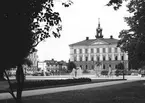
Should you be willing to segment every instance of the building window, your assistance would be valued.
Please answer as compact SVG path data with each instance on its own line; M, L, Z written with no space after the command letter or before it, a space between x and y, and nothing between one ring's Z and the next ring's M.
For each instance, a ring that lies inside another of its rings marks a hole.
M85 60L86 61L88 61L88 57L86 55Z
M108 52L111 53L112 51L110 47Z
M97 53L101 52L100 51L98 47L97 49Z
M100 59L97 55L97 61L100 61Z
M74 57L74 61L77 61L76 58L77 57Z
M116 55L115 58L116 62L118 59L118 57Z
M103 61L105 61L106 60L104 55L103 57Z
M79 49L79 53L82 54L82 49Z
M82 56L80 56L80 61L82 61Z
M111 61L111 57L109 57L109 61Z
M105 69L105 65L103 63L103 69Z
M86 64L86 69L87 71L88 67Z
M92 55L91 60L92 61L94 61L94 57Z
M105 53L105 48L103 48L103 53Z
M74 49L74 54L76 54L76 49Z
M92 69L94 69L94 65L92 65Z
M121 56L121 60L124 60L124 56Z
M117 53L117 46L115 49L115 53Z
M85 53L88 53L88 49L85 49Z
M82 65L80 65L81 70L82 69Z
M91 49L91 53L94 53L94 51L92 47Z

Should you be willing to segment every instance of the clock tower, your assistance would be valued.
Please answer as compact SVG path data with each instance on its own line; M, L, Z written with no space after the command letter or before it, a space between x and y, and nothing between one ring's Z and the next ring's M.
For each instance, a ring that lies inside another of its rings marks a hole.
M100 18L98 18L98 28L96 29L96 33L95 37L98 38L103 38L102 32L102 28L100 26Z

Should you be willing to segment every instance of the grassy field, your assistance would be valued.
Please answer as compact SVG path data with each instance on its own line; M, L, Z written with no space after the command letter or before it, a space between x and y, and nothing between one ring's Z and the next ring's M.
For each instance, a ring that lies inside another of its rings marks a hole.
M81 90L71 91L56 93L42 95L38 96L34 96L28 97L23 98L23 103L145 103L145 81L141 80L143 81L140 81L128 83L119 84L110 86L102 87L98 87L89 89ZM14 100L1 100L0 103L15 103Z

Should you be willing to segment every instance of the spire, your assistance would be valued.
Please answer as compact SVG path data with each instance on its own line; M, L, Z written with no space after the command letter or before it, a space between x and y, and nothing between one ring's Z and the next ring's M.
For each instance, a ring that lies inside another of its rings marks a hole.
M100 28L100 18L98 18L98 28Z
M96 34L98 34L94 37L99 38L103 38L102 32L102 28L100 26L100 18L98 18L98 28L96 30Z

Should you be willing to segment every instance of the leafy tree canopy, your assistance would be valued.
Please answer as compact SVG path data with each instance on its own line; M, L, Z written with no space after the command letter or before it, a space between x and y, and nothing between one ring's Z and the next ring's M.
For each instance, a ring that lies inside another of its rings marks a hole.
M129 59L130 63L136 67L140 68L141 67L144 65L145 65L145 1L143 0L131 0L127 6L129 12L132 13L132 16L129 17L125 17L125 20L130 28L131 29L123 30L121 31L119 37L121 38L118 44L118 46L120 46L123 50L128 52L129 55Z

